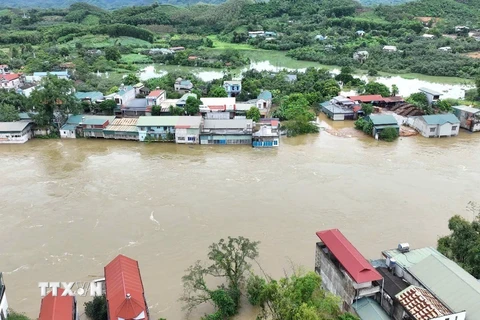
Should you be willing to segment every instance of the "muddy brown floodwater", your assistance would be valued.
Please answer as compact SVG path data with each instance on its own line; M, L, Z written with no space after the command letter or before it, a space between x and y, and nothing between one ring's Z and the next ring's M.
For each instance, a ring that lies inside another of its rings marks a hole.
M315 231L328 228L340 228L367 258L379 258L381 250L394 247L401 242L409 242L412 247L435 246L437 238L447 232L447 219L457 213L472 218L465 208L468 201L480 201L480 134L461 133L458 138L430 139L415 137L403 138L393 143L378 142L368 137L337 137L324 132L318 135L283 139L279 150L261 150L238 146L182 146L170 144L144 144L136 142L96 140L34 140L22 145L0 146L0 269L4 274L9 305L33 318L38 317L40 305L39 281L82 281L103 277L103 267L120 252L139 261L147 299L152 318L185 319L178 299L182 292L181 277L187 267L199 259L205 259L208 246L222 237L242 235L261 242L259 262L268 273L278 278L290 265L290 260L311 270L314 266ZM254 320L254 311L245 306L237 319ZM189 319L198 319L209 308L202 308Z

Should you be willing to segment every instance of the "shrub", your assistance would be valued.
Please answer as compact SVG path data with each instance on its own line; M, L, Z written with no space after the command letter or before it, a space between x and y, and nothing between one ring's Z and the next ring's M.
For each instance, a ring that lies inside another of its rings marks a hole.
M384 129L380 132L379 137L380 139L389 142L391 142L397 139L399 135L397 129L392 127L389 127Z

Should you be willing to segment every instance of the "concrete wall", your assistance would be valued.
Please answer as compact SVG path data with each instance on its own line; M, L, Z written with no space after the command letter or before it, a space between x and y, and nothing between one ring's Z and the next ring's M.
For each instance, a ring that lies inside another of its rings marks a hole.
M60 133L61 138L68 138L75 139L76 137L76 135L75 130L62 130L61 128Z
M12 133L0 133L0 143L9 144L19 144L27 142L27 141L33 137L33 134L30 127L29 127L20 133L16 132Z
M353 308L351 308L355 295L355 290L353 286L353 281L344 273L339 270L328 257L317 243L315 258L315 269L317 273L319 273L322 278L322 287L332 293L340 297L345 303L342 304L341 309L345 311L353 312Z
M198 129L179 129L181 128L175 130L176 143L181 144L198 144L200 143L199 134L200 130Z
M419 117L415 119L413 124L414 128L418 130L424 137L443 137L456 136L459 132L460 124L456 124L446 123L442 125L429 125L422 119Z

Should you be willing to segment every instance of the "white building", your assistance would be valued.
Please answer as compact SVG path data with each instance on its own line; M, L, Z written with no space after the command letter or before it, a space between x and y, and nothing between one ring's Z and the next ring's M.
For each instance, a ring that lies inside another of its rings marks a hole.
M179 116L175 128L175 137L176 143L181 144L199 144L200 142L199 136L200 132L200 128L203 121L203 118L200 116Z
M8 305L6 293L6 287L3 281L3 277L1 272L0 274L0 319L6 319L8 316Z
M11 89L15 89L15 90L19 88L21 84L21 79L20 74L17 74L12 73L8 74L0 74L0 88L9 90Z
M446 52L452 51L452 48L448 46L444 47L442 47L438 48L438 50Z
M110 100L115 100L118 106L119 105L126 105L129 101L134 100L136 96L135 89L133 86L124 86L123 83L121 87L120 87L118 92L105 96L105 99Z
M237 100L233 97L231 98L201 98L202 103L200 106L200 111L203 113L212 112L216 112L235 111L236 101Z
M19 143L24 143L33 137L32 128L32 123L28 121L19 121L15 122L0 122L0 143L10 144Z
M278 147L280 144L279 123L278 119L260 119L259 124L258 122L259 129L252 134L252 143L253 147L258 147L262 148L269 147Z
M147 106L157 106L161 105L161 101L167 100L166 99L166 92L157 88L157 89L151 92L150 93L146 98L147 102Z
M55 76L60 79L66 79L66 80L70 79L70 77L67 71L53 71L51 72L34 72L33 75L32 79L35 81L40 81L45 77L49 75Z
M439 114L435 115L428 115L416 117L413 122L413 127L418 131L425 137L447 137L454 136L458 135L460 126L460 121L455 115L451 114Z
M384 46L383 49L383 51L390 52L395 52L397 51L397 47L395 46Z
M433 90L426 88L419 88L419 91L423 93L427 96L428 103L431 104L434 102L437 102L442 94L434 90Z
M431 39L435 38L435 36L431 34L423 34L422 37L426 39Z

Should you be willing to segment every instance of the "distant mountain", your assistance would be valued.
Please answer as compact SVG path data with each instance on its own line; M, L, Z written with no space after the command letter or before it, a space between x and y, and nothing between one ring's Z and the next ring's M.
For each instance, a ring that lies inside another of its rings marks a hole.
M83 0L83 2L105 9L114 9L129 6L136 6L149 5L156 2L162 4L166 4L182 6L195 4L197 3L218 4L226 1L224 0L150 0ZM16 1L5 2L5 6L17 8L65 8L76 2L81 2L77 0L14 0ZM0 1L0 7L3 7L3 1Z

